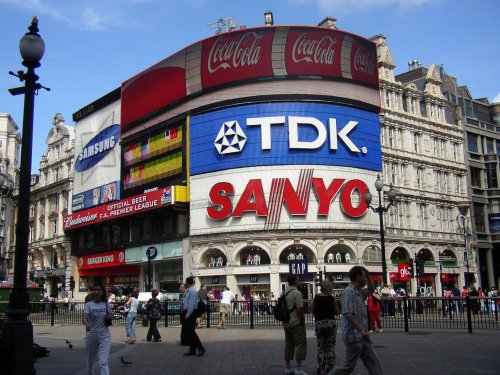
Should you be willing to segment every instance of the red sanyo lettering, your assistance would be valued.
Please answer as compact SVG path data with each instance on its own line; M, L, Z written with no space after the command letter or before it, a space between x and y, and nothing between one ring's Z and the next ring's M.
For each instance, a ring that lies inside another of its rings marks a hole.
M231 216L240 218L245 213L254 213L258 216L266 217L269 213L268 206L278 204L285 205L291 215L307 215L308 203L303 201L288 179L284 179L282 186L283 192L277 196L283 201L267 202L265 196L261 179L251 179L233 208L234 186L228 182L215 183L210 190L209 197L212 206L207 208L207 215L214 220L224 220ZM333 179L327 188L322 178L312 178L312 185L318 200L318 216L325 216L329 215L331 203L340 195L340 205L343 212L350 217L357 218L364 215L368 207L363 198L368 187L363 181L355 179L345 182L345 179ZM358 193L359 199L353 200L353 193Z

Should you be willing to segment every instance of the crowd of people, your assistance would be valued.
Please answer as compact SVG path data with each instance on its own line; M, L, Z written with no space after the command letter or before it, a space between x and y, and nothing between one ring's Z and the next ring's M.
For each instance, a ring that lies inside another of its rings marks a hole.
M363 266L353 266L349 273L350 283L343 292L341 298L341 308L330 281L326 280L320 283L320 291L309 304L309 312L314 316L317 345L317 374L351 374L360 358L371 374L382 374L383 370L374 350L370 335L378 331L383 332L380 313L385 316L397 313L401 305L397 303L407 294L403 288L395 289L389 284L377 289L372 284L369 273ZM109 328L113 320L112 306L113 296L106 296L104 285L96 284L86 299L83 315L83 320L86 330L86 357L88 373L94 373L90 370L96 366L100 367L101 374L109 374L108 362L111 340ZM303 295L297 288L299 281L297 275L290 274L287 279L288 285L283 292L289 314L289 320L283 322L285 341L284 350L285 374L307 375L301 366L307 355L307 343L305 325L305 309ZM202 327L214 297L203 283L198 291L195 287L195 279L189 276L179 289L181 298L179 307L181 323L180 344L190 348L184 356L202 356L207 352L195 330ZM468 299L473 314L494 312L498 307L498 290L495 286L485 290L471 286L460 289L456 288L443 288L443 297L450 297L449 301L443 299L443 309L448 313L463 313L465 300L452 297L480 297ZM153 289L150 298L144 305L149 326L145 341L161 342L161 336L156 324L164 312L158 296L158 290ZM126 313L125 327L128 344L134 344L137 338L135 329L140 305L137 291L133 290L126 298L124 306ZM220 298L218 329L227 328L227 318L230 313L237 314L241 308L241 300L226 286ZM336 318L340 314L342 322L342 337L346 352L342 363L337 365L335 357L337 328L338 324ZM277 301L270 293L267 298L254 301L258 313L271 313L277 302L263 304L262 302ZM206 307L199 311L201 301ZM291 362L295 360L295 369L291 368Z

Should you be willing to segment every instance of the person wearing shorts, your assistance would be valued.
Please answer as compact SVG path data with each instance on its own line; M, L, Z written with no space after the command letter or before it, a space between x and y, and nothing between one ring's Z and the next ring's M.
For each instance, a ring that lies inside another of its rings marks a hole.
M230 291L228 287L226 286L222 294L220 305L220 321L218 327L220 329L225 329L226 327L226 320L229 313L231 309L231 303L234 299L235 298L234 293Z

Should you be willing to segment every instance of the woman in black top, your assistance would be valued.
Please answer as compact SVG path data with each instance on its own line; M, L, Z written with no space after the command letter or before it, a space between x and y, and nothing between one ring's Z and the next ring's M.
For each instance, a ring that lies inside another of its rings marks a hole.
M319 367L318 374L325 374L332 370L335 364L335 357L336 335L337 325L334 317L339 314L339 308L336 300L332 293L333 289L332 283L326 280L321 283L320 290L322 291L314 297L310 304L310 311L315 315L315 332L317 339L317 358Z

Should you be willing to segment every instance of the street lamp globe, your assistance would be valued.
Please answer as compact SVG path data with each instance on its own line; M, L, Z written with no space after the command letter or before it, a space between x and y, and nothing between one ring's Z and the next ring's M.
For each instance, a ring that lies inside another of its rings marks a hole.
M372 201L373 196L372 196L371 192L367 189L364 196L365 201L369 206Z
M381 181L380 176L381 175L377 174L377 180L375 182L375 186L377 191L382 191L384 185L382 179Z
M397 193L397 191L393 186L391 182L389 191L387 193L389 201L392 202L396 199Z
M20 41L19 47L20 53L23 59L23 65L29 67L37 67L41 65L39 63L43 56L45 51L45 44L43 40L38 33L38 20L35 16L32 21L31 26L27 29L31 30L23 36Z

